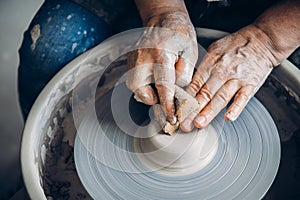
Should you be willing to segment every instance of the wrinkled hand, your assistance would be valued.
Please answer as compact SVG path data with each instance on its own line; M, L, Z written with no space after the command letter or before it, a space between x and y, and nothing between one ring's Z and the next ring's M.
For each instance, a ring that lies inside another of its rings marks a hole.
M160 103L168 121L172 124L176 123L174 99L175 84L182 87L188 85L191 81L195 64L198 56L196 36L195 31L187 13L186 12L173 12L161 14L151 17L145 24L146 27L158 27L164 29L146 29L145 34L139 39L138 45L150 47L148 48L139 49L128 54L128 66L130 70L127 76L126 81L127 87L133 91L137 100L149 105ZM155 89L150 86L152 79L154 76L155 85Z
M238 117L250 99L260 87L270 73L273 67L279 63L272 53L272 48L268 36L255 26L249 25L241 30L215 42L209 48L207 53L194 75L191 83L187 88L187 92L196 98L200 105L200 110L191 114L181 125L181 129L187 132L191 131L194 126L202 128L208 125L211 121L229 102L233 98L233 103L230 105L225 114L225 119L233 121Z

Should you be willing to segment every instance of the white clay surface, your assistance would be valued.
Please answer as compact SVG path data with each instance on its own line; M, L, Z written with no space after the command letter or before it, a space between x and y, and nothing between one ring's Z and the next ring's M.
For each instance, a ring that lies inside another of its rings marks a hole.
M210 162L216 153L218 146L218 137L214 128L211 125L204 129L195 129L191 132L187 134L179 130L175 132L172 136L165 134L161 132L151 136L153 131L157 128L149 126L148 133L151 137L147 138L135 139L135 150L139 153L138 156L142 163L149 168L153 170L158 170L158 172L169 175L174 175L179 176L193 173L200 170Z

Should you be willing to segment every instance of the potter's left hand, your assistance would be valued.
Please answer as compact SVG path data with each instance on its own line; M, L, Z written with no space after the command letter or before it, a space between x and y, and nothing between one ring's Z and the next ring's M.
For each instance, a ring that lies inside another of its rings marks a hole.
M175 112L175 105L174 101L175 85L182 87L186 86L190 83L198 56L196 35L195 30L191 22L183 0L175 0L153 1L137 0L136 3L141 15L143 22L146 27L141 37L137 43L137 50L128 53L128 66L130 70L127 75L126 84L129 89L135 93L135 99L148 105L160 104L168 122L173 125L178 121ZM154 78L155 88L151 86L152 79Z

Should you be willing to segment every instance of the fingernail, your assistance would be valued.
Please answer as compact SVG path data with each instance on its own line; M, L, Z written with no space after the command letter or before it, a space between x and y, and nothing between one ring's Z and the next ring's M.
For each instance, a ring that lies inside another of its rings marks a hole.
M181 126L183 130L187 132L191 131L192 127L193 129L193 125L192 122L193 124L192 120L188 119L187 119L183 122L182 122Z
M176 124L177 120L178 119L174 116L168 116L168 119L169 123L173 125Z
M195 119L196 123L202 126L204 126L204 125L206 118L204 116L200 116Z
M145 93L136 93L134 96L135 100L139 102L146 103L144 104L153 105L151 104L155 103L153 99L152 97L151 99L151 96Z
M236 112L234 112L232 110L228 111L225 115L225 117L227 120L234 121L235 121L237 117L235 113Z
M192 120L188 119L186 119L184 123L183 122L184 127L189 128L192 126Z

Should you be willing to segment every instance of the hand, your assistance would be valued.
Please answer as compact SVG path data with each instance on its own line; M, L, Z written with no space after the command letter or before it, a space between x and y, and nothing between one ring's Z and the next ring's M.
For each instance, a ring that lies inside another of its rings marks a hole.
M163 12L157 11L151 13L151 17L142 17L144 20L144 25L147 27L158 27L153 29L146 29L145 34L139 39L139 44L150 48L139 49L128 54L128 66L130 70L127 76L126 81L127 87L133 91L137 100L149 105L160 103L168 121L172 124L176 123L174 99L175 84L182 87L188 85L191 81L195 64L198 56L196 36L194 28L185 9L183 10L184 5L179 5L184 1L179 1L178 8L173 8L170 10L163 9ZM150 86L153 75L155 84L155 89ZM160 6L164 8L168 8L168 6ZM143 1L151 3L153 1ZM174 5L173 1L170 5Z
M273 53L271 44L267 35L254 25L250 25L212 44L209 48L207 53L194 75L191 83L187 88L187 92L196 98L200 106L200 111L192 113L181 125L181 129L187 132L191 131L194 126L202 128L208 125L212 120L229 102L233 98L233 103L230 105L225 114L225 119L233 121L238 117L250 99L262 85L274 66L279 64Z

